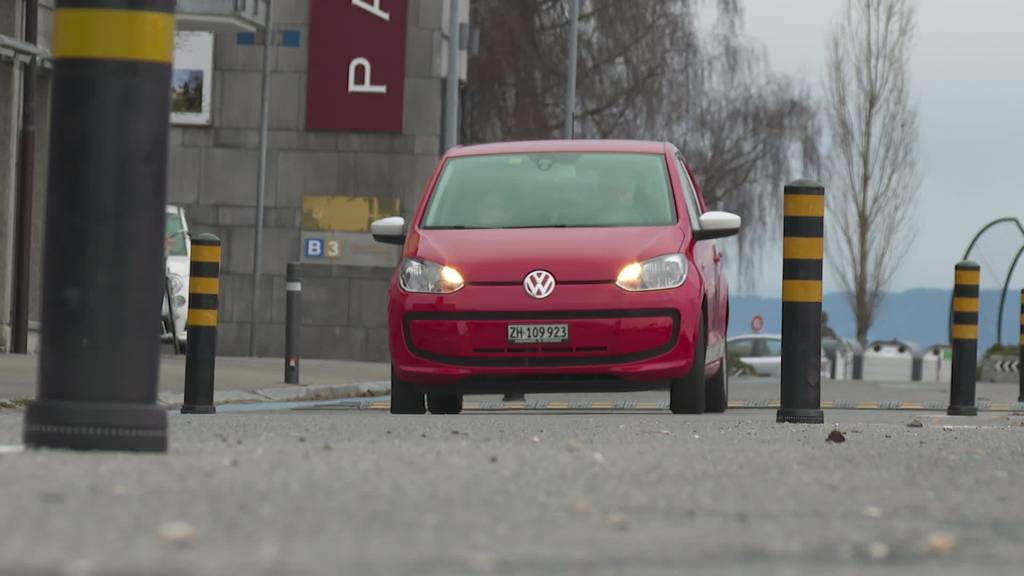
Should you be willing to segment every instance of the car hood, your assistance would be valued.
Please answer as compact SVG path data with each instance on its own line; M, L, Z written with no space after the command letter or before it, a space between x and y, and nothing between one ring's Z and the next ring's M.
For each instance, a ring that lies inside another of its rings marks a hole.
M542 269L552 273L558 282L613 281L625 265L657 256L677 252L685 239L685 233L677 226L653 227L561 228L459 230L420 230L408 255L451 266L460 271L468 283L495 282L521 282L529 272Z

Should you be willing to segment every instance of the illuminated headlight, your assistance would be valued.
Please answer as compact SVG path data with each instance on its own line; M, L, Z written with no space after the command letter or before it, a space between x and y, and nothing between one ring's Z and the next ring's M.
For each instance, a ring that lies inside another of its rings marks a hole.
M168 274L168 280L172 293L176 293L181 292L185 285L185 281L180 275L174 274Z
M684 283L687 277L688 267L686 258L680 254L672 254L651 259L643 262L630 264L623 268L617 277L616 285L628 291L644 291L676 288Z
M399 278L401 288L408 292L446 294L455 292L464 287L464 281L460 273L452 267L441 265L427 260L417 259L406 259L401 265Z

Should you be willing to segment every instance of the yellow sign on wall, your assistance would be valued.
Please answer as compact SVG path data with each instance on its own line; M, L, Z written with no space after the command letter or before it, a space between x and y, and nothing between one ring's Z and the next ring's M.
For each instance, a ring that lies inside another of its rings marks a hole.
M357 232L368 233L372 222L378 219L400 214L400 200L396 198L387 198L352 196L304 196L303 202L302 229L306 231Z

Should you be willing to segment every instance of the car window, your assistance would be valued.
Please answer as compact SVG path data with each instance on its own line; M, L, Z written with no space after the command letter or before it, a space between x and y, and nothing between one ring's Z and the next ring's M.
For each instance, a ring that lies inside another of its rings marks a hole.
M691 226L693 230L699 229L699 218L702 213L696 194L695 189L689 177L689 173L678 156L675 158L677 168L680 174L680 180L682 184L682 191L686 205Z
M168 255L173 256L187 256L186 241L182 219L178 213L166 213L166 222L165 235L169 249Z
M750 339L738 339L728 343L728 352L733 357L750 357L753 355L754 341Z
M757 356L766 357L774 357L781 356L782 352L782 343L780 339L761 339L757 348Z
M616 153L532 153L461 157L448 160L437 185L430 198L421 226L425 228L508 228L672 225L677 219L664 156L653 154Z

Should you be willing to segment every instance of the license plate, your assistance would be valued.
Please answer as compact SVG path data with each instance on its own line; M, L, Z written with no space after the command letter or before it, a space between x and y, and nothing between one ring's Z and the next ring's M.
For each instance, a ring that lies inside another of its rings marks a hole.
M568 324L527 324L523 325L513 324L507 326L507 338L510 343L518 344L529 343L558 343L565 342L569 338Z

